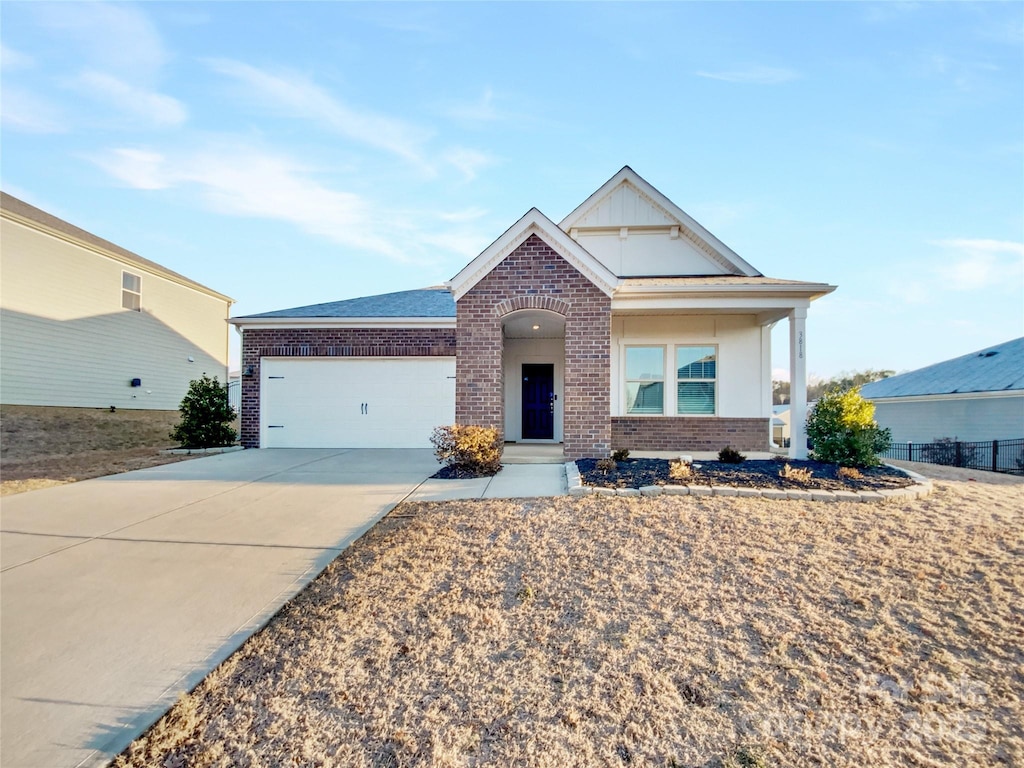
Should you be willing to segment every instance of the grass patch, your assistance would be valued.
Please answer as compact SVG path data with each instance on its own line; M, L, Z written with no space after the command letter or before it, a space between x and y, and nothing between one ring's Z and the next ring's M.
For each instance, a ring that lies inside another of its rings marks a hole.
M0 405L0 471L2 479L0 494L4 495L183 460L190 457L165 455L162 450L176 446L168 435L181 416L178 411L120 410L82 408Z
M256 635L117 759L115 766L247 766L284 764L366 766L722 766L1009 765L1024 763L1021 612L1024 601L1024 483L941 482L927 499L882 505L805 503L714 497L596 498L404 504L347 551Z

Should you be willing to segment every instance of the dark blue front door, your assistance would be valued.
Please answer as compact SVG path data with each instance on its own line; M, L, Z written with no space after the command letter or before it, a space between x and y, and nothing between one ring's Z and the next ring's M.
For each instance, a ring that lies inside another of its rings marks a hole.
M552 439L554 422L554 381L553 364L522 364L522 439Z

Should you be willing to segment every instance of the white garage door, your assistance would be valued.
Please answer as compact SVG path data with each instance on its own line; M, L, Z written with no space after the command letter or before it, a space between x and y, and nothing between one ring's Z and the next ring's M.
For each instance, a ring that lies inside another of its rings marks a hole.
M436 426L454 423L455 397L455 358L444 358L330 359L263 358L261 362L261 446L271 448L428 448L431 431Z

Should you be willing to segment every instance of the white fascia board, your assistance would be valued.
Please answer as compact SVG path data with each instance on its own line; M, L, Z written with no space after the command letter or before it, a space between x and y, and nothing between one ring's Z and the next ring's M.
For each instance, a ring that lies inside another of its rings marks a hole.
M616 187L625 181L631 184L665 210L670 217L675 219L701 239L724 260L732 264L740 273L752 277L763 274L746 261L627 165L621 170L610 179L560 222L559 227L567 232L595 205Z
M1006 398L1024 398L1024 390L1000 390L995 391L952 393L925 395L916 395L885 397L864 398L875 404L893 404L915 402L937 402L959 400L991 399Z
M719 284L695 285L683 287L670 285L621 285L616 292L616 298L633 298L650 297L657 301L669 296L683 297L716 295L723 296L748 295L759 298L773 295L784 298L798 298L812 301L836 290L836 286L825 284L776 284L761 285L727 285Z
M532 208L445 285L449 288L456 302L461 298L530 236L536 234L608 296L613 294L619 282L618 278L599 261L536 208Z
M663 298L638 298L617 296L612 299L611 312L631 312L677 310L699 310L718 313L731 312L746 314L776 313L782 311L808 307L811 300L804 298L732 296L731 297L715 296L695 297L668 296Z
M335 328L367 328L382 329L393 328L397 329L414 328L456 328L456 318L433 318L411 317L379 318L335 317L320 317L302 318L290 317L246 318L230 318L228 322L240 329L301 329L330 327Z

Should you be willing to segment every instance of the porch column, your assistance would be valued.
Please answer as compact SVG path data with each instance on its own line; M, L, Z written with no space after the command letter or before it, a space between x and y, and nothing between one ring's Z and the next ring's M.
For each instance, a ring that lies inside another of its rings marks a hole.
M808 455L806 431L807 403L806 338L806 307L792 309L789 314L790 346L790 427L791 443L788 457L795 459L806 459Z

